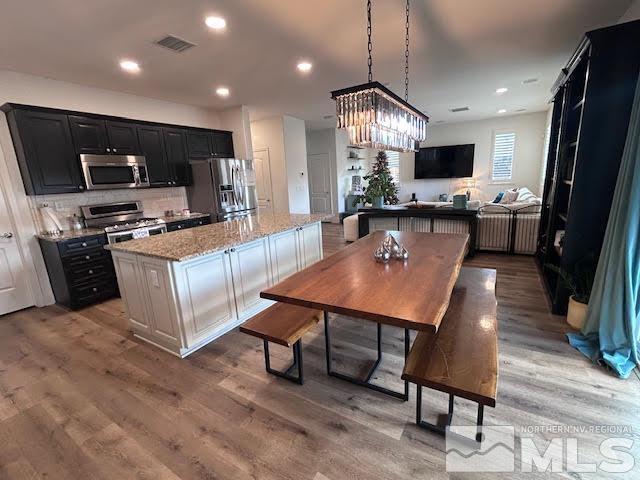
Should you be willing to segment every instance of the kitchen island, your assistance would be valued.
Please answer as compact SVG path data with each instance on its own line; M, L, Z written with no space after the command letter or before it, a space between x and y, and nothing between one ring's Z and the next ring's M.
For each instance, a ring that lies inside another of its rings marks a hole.
M321 221L326 215L314 214L263 214L164 234L106 246L111 251L119 287L131 329L136 336L180 357L184 357L234 328L274 302L260 298L260 292L298 271L320 260L323 255L322 248Z

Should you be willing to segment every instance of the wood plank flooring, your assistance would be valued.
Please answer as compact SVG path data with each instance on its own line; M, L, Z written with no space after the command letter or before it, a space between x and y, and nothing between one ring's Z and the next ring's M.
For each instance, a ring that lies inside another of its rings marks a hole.
M115 299L74 313L58 306L29 309L0 317L0 479L101 479L228 479L271 478L329 480L351 479L514 478L514 474L446 474L443 438L414 426L415 388L411 391L411 401L404 403L326 376L322 322L303 339L306 385L300 386L265 374L261 340L233 331L183 361L134 339L127 330L120 300ZM531 257L479 254L467 265L498 268L499 378L497 408L485 410L485 425L516 425L516 431L527 425L633 425L635 443L640 447L640 383L636 377L621 381L592 364L566 344L564 318L551 316ZM375 354L375 328L371 323L332 315L335 366L351 373L364 371ZM384 357L376 381L397 389L402 365L402 330L384 326ZM323 224L325 256L343 247L341 225ZM602 436L589 433L579 435L581 461L592 459ZM446 411L446 395L425 390L425 416ZM473 424L475 404L457 399L454 423ZM291 361L290 350L272 347L274 369ZM617 478L637 477L640 464L632 474L619 474ZM539 442L550 436L545 433L531 435ZM600 474L579 474L580 478L602 478ZM526 478L550 478L541 473ZM530 434L518 432L519 439Z

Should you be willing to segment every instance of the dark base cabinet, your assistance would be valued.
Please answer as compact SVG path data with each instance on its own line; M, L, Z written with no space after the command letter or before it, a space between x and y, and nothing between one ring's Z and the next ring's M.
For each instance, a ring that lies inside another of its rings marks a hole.
M201 217L193 219L179 220L167 222L167 231L169 232L191 228L199 226L211 224L211 216L207 217Z
M76 309L120 295L110 252L103 248L107 241L105 234L57 242L39 239L54 295L57 303Z

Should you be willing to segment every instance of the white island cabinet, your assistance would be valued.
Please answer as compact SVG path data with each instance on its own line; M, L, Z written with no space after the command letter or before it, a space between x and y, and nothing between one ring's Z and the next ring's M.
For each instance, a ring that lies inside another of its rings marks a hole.
M132 330L136 336L176 355L184 357L234 328L274 302L260 298L261 291L322 258L321 223L317 221L301 225L278 222L289 228L264 235L255 235L256 229L247 236L240 228L239 239L230 238L229 231L219 232L220 223L110 246L121 293ZM215 241L210 237L223 237L221 249L215 249ZM274 230L264 226L265 221L261 219L262 224L257 233ZM307 220L314 220L312 216L305 216Z

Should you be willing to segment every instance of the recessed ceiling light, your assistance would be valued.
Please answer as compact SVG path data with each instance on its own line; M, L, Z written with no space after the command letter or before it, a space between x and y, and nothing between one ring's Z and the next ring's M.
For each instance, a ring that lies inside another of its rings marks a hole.
M230 92L229 88L222 86L221 86L216 89L216 94L221 97L228 97L230 93Z
M497 89L496 89L495 93L499 95L502 94L506 93L508 90L509 89L505 87L501 87Z
M496 112L499 114L503 114L507 112L507 110L505 109L500 109Z
M214 30L221 30L225 28L226 26L226 21L224 18L217 16L208 16L205 20L205 24L210 28Z
M312 65L310 62L306 61L301 61L297 64L297 68L300 72L307 73L312 69Z
M123 60L121 61L120 62L120 67L124 70L131 73L137 73L140 71L140 67L138 63L134 61L130 60Z

